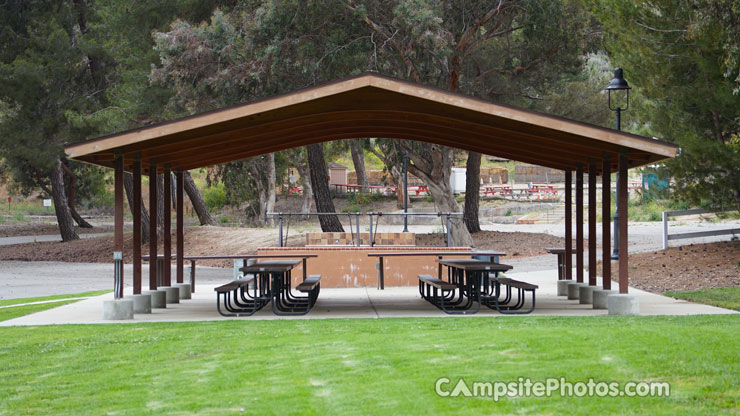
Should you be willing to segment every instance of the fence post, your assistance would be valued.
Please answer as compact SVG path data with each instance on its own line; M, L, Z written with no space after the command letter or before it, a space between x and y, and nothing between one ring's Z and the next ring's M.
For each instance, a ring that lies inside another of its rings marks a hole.
M357 213L356 216L356 234L357 236L356 247L360 247L361 243L360 234L360 222L359 224L360 217L360 213Z
M369 217L369 246L372 247L374 246L373 233L373 214L374 213L370 212L368 213Z
M283 219L282 215L279 215L279 247L283 247Z
M666 250L668 247L668 231L667 216L668 216L666 211L662 211L662 216L663 244L663 250Z
M446 222L447 242L447 247L451 247L450 230L450 213L448 212L446 216Z

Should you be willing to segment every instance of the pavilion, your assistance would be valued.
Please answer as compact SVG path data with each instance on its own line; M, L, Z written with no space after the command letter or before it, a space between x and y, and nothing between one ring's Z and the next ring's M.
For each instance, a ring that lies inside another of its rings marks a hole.
M330 140L375 137L415 140L498 156L565 171L565 280L572 280L572 179L575 172L576 188L576 282L584 283L584 240L583 196L584 174L588 174L589 286L596 286L596 177L601 174L603 183L602 243L603 259L609 259L611 251L610 220L610 173L619 172L617 190L621 220L619 224L619 293L628 294L628 169L676 156L678 146L658 140L491 102L435 88L374 74L363 74L265 99L156 124L67 146L65 150L68 158L114 169L115 197L114 259L116 275L123 277L123 172L132 172L134 179L134 205L141 205L141 174L149 174L150 183L156 183L158 173L164 173L164 189L169 189L172 171L176 179L176 283L183 283L183 171ZM133 294L141 294L142 276L141 246L133 244ZM170 216L164 215L164 257L171 256ZM603 261L603 289L611 290L611 263ZM133 241L140 241L141 223L140 210L134 210ZM157 290L156 262L150 262L149 290ZM150 187L150 210L156 211L157 200L156 187ZM149 255L157 255L157 234L151 233ZM163 284L171 285L170 268L164 268ZM164 205L172 207L170 192L164 192ZM115 287L117 297L124 296L121 284ZM156 229L156 216L151 215L151 229Z

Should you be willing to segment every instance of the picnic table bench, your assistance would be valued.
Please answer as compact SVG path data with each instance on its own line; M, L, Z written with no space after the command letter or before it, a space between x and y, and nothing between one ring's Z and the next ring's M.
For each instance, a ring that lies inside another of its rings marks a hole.
M538 285L503 277L492 277L489 278L494 284L496 288L495 293L491 298L493 301L493 307L499 312L503 314L529 314L535 309L535 290L538 289ZM523 312L521 309L525 303L525 292L531 292L532 298L531 308ZM512 298L512 288L517 289L517 301L513 305L509 304ZM500 285L504 285L506 289L506 293L503 300L499 300L500 290ZM486 305L490 307L490 302Z
M255 280L254 276L247 276L241 279L235 280L215 288L214 290L217 294L217 311L223 316L250 316L262 308L265 303L264 297L257 294L258 286L253 284ZM251 284L254 292L250 295L249 288ZM221 310L222 302L225 309L228 313ZM221 299L223 296L223 303Z

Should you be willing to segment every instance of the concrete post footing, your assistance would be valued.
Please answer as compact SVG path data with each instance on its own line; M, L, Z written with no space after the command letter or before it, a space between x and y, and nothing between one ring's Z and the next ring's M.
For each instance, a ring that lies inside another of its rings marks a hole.
M573 281L571 280L558 280L557 283L557 295L560 296L567 296L568 294L568 284Z
M103 302L103 319L108 320L129 320L134 318L134 304L133 300L127 299L115 299L113 300L107 300Z
M613 294L607 297L608 311L609 315L639 315L639 302L637 296L630 294Z
M151 313L152 306L151 295L149 294L134 294L129 297L133 302L133 309L134 313L141 314L147 314Z
M166 308L166 292L158 290L143 292L145 294L149 294L151 297L151 305L152 309L159 308Z
M182 300L187 300L191 299L192 294L191 293L191 288L190 284L186 283L177 283L172 285L175 287L179 289L179 298Z
M597 287L595 286L586 285L579 287L579 304L591 304L593 300L592 299L593 292Z
M600 289L594 289L592 296L593 304L593 309L608 309L608 297L613 294L617 293L616 291Z
M568 296L567 294L569 300L578 300L579 298L579 288L584 285L586 284L582 283L579 283L571 280L567 287L568 292Z
M162 286L158 288L158 291L162 291L166 293L166 304L178 304L180 299L180 289L176 287L168 286Z

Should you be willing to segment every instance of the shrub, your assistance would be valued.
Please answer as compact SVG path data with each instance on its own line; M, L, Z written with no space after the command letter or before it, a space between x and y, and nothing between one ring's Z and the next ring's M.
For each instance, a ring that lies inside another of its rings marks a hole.
M691 208L690 204L688 202L682 201L671 201L668 206L669 206L671 210L687 210Z
M206 205L210 212L214 212L219 211L227 204L226 192L223 184L218 184L205 188L202 192L203 198Z
M383 199L383 195L379 193L363 193L356 192L348 194L348 199L350 204L362 206L371 204L375 202L379 201Z
M341 212L361 212L361 209L359 205L355 204L350 204L342 209Z

